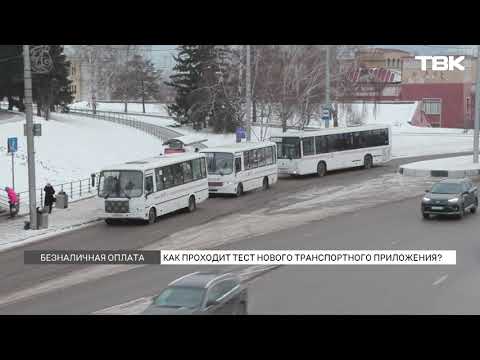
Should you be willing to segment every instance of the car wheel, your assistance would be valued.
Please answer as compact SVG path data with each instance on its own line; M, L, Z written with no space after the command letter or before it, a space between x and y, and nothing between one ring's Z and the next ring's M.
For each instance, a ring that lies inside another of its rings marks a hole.
M248 315L247 304L247 303L242 301L237 309L237 310L235 315Z
M326 166L325 162L322 161L318 163L317 168L317 173L319 177L322 177L326 175Z
M190 213L196 210L196 203L195 198L194 196L190 196L189 201L188 208L188 212L190 212Z
M269 182L268 177L265 177L263 181L263 185L262 186L263 190L268 190L269 188Z
M236 194L237 197L241 197L243 194L243 186L240 182L240 184L238 184Z
M475 203L473 207L472 207L470 211L471 211L472 214L476 213L476 212L478 205L478 199L475 199Z
M364 159L364 167L365 169L369 169L372 168L373 164L373 160L371 155L366 155Z
M148 225L154 224L156 220L156 209L152 207L149 212L149 216L147 222Z
M429 218L430 220L430 214L422 212L423 218L428 220Z

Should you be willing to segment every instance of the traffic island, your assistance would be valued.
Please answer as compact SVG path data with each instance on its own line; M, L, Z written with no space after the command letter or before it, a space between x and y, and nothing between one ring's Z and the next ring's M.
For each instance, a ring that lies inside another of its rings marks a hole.
M480 163L473 163L473 155L468 156L452 157L439 159L415 162L400 166L399 173L405 176L428 177L457 178L476 176L480 176Z

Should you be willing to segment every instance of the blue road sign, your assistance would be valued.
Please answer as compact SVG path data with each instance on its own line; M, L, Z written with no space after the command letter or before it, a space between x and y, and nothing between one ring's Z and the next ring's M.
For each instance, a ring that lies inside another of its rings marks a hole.
M17 152L18 148L18 138L14 137L16 138L8 138L8 153L13 153Z
M241 139L246 138L246 133L244 128L239 127L237 128L236 129L236 138L237 142L241 142Z

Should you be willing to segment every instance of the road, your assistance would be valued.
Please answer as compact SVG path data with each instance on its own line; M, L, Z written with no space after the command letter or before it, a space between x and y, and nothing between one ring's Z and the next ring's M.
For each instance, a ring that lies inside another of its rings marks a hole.
M461 253L456 254L458 264L454 270L438 268L382 268L284 267L256 279L251 285L251 313L296 313L300 311L319 313L334 311L369 311L375 302L369 297L375 295L377 300L392 299L392 294L400 294L397 299L413 305L425 303L409 299L427 288L421 279L433 282L447 273L446 284L458 278L459 285L475 264L473 243L462 240L474 233L475 217L467 217L462 223L433 221L427 224L419 220L418 200L401 200L418 194L424 183L400 184L398 193L387 191L392 188L391 179L398 180L394 174L400 164L413 159L403 159L369 170L352 170L333 173L322 179L314 177L283 179L269 191L251 193L240 199L214 198L201 205L196 213L167 216L152 226L125 226L111 227L101 224L0 254L0 314L88 314L118 304L153 295L175 278L196 269L182 266L151 266L115 269L109 267L63 266L53 265L27 266L23 264L23 251L38 249L123 249L162 246L173 249L186 242L192 248L278 249L338 248L342 249L411 248L454 249L465 252L465 264ZM327 201L333 203L328 208L315 200L322 197L322 188L326 191ZM462 239L454 243L461 248L447 247L452 235ZM390 307L377 305L376 309L396 309L394 302ZM236 227L231 218L246 220ZM365 309L356 303L356 299L365 300ZM325 299L324 306L319 307L315 299ZM260 215L252 214L252 209L264 209ZM353 208L349 193L357 197ZM324 292L325 284L334 291ZM277 298L278 291L288 293ZM297 304L294 296L299 296L302 300ZM355 205L363 210L354 213Z

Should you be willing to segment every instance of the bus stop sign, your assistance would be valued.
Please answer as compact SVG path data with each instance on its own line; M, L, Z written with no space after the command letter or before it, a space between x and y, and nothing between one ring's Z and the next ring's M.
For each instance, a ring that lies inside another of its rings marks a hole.
M17 152L18 148L18 138L14 137L16 138L8 138L8 153L13 153Z

